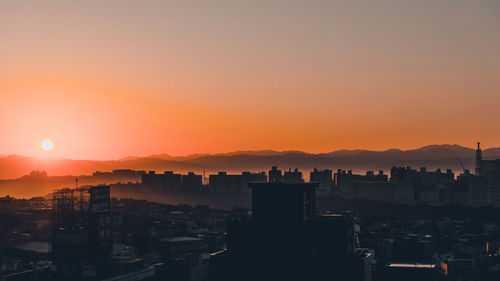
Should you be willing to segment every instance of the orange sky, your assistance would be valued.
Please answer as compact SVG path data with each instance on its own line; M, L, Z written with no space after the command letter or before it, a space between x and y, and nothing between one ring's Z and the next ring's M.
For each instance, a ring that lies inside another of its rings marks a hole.
M326 152L339 149L362 149L413 148L429 144L455 143L472 147L477 139L488 147L500 145L500 3L492 0L404 1L107 1L0 1L0 153L85 159L113 159L131 155L211 153L250 149L301 150L309 152ZM47 138L54 140L54 151L41 152L40 142Z

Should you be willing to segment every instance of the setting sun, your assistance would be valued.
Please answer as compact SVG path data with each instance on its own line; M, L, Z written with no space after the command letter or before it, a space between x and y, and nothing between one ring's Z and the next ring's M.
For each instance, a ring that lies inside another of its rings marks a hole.
M41 147L43 151L51 151L53 148L53 142L51 140L47 139L45 140L43 140L41 144Z

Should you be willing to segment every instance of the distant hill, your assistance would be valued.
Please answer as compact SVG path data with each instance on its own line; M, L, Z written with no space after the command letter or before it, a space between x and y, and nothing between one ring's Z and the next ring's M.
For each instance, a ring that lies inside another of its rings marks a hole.
M95 170L108 171L115 169L155 170L157 171L170 170L182 172L193 171L200 173L204 170L209 174L217 171L240 172L244 170L252 171L267 170L272 166L277 166L281 169L296 168L306 171L316 168L341 169L350 169L355 171L376 170L389 170L392 166L403 165L415 167L425 166L431 169L439 168L444 169L449 168L457 171L461 170L460 161L468 169L473 169L475 153L475 149L454 145L430 145L418 149L410 150L391 149L383 151L355 150L339 150L326 153L312 154L299 151L274 151L270 150L254 151L241 151L217 154L201 154L178 157L165 154L155 155L144 157L128 157L117 160L104 161L61 159L43 159L12 155L0 157L0 179L11 179L20 177L27 174L33 170L45 170L51 176L92 174ZM500 147L483 150L484 159L500 158Z

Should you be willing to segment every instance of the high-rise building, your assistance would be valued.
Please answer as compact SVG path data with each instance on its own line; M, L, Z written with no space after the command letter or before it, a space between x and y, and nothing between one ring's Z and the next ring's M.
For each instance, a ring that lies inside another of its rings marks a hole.
M500 207L500 179L481 177L475 177L470 179L468 185L469 186L468 203L470 206L477 207L487 206Z
M318 185L314 183L304 184L292 184L271 183L267 184L249 184L252 191L252 224L255 255L252 260L254 277L249 280L312 280L312 225L315 214L315 190Z
M321 196L326 196L330 195L332 190L333 184L332 170L321 170L314 168L314 170L310 172L310 182L315 182L319 184L319 187L317 191L317 194Z
M334 176L334 184L337 188L347 184L366 182L375 183L386 183L388 180L388 176L384 174L384 170L380 170L377 175L372 171L367 171L365 175L354 174L351 170L345 171L347 170L338 169Z
M190 172L186 175L182 175L182 190L185 191L192 191L192 192L196 191L200 191L202 187L202 177L201 175L197 175L192 172Z
M369 254L362 255L355 252L354 225L351 214L332 214L316 215L315 204L317 183L255 183L249 185L252 191L252 214L251 219L247 217L229 220L228 226L227 252L220 254L217 261L225 261L227 265L225 270L231 273L223 280L299 280L303 281L342 280L357 280L370 281ZM214 272L213 276L224 276L221 272L222 265L217 264L218 272ZM354 274L353 270L362 271L362 274Z
M349 274L348 270L351 260L347 257L351 257L354 252L355 247L354 234L354 224L351 216L339 214L321 214L316 217L315 223L316 233L315 237L316 241L315 258L315 270L316 280L320 281L325 280L331 280L333 276L337 276L339 280L346 280Z
M250 172L242 172L242 176L244 177L244 181L247 183L266 183L267 181L267 177L265 173L265 172L252 173Z
M373 200L399 202L413 202L415 199L415 187L413 182L402 181L390 182L388 181L388 177L381 170L376 174L370 170L364 175L354 174L351 170L347 171L339 169L334 175L335 187L335 192L338 192L347 197L358 198L363 198ZM397 167L392 169L399 171Z
M423 186L430 186L452 184L454 183L454 174L451 169L447 169L445 173L440 169L436 169L436 171L429 171L426 167L422 167L418 170L408 166L406 167L391 167L391 177L390 181L396 183L410 183L418 187Z
M142 182L145 187L149 187L156 191L173 192L181 190L182 184L181 174L176 174L172 171L166 171L162 174L156 174L155 171L149 171L149 173L142 175Z
M219 172L218 174L209 176L209 187L212 192L251 192L248 188L248 183L255 183L259 182L263 183L267 182L267 177L265 172L256 173L246 172L242 172L242 174L228 174L225 172Z
M271 183L281 183L283 182L283 178L282 171L277 169L276 165L275 167L274 165L270 171L269 169L268 176L268 182Z
M303 183L304 181L302 177L302 172L298 171L298 169L296 168L292 171L290 167L289 170L284 172L284 178L283 182L286 183Z
M475 174L474 176L462 177L461 179L467 183L468 187L468 194L467 203L472 206L476 207L485 206L489 206L500 207L500 159L488 160L483 160L482 153L479 141L478 143L478 147L476 151Z

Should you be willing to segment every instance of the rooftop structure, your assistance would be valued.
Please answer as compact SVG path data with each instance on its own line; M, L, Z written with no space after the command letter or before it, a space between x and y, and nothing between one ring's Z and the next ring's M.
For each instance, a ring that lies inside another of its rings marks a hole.
M88 188L62 189L53 191L52 232L52 244L53 268L59 276L88 277L93 277L102 276L107 270L112 248L111 239L110 200L110 186L93 186Z

